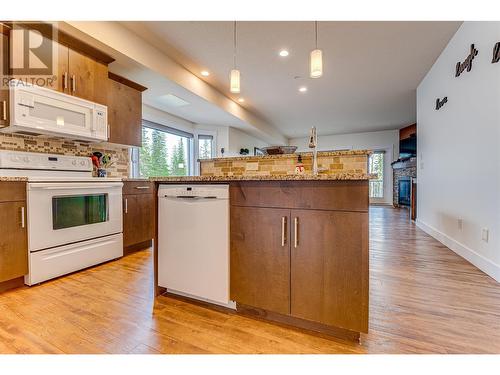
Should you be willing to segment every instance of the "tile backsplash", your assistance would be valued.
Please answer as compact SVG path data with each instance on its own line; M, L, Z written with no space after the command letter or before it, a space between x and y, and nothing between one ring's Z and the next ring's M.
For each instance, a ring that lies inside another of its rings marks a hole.
M94 144L58 138L38 137L25 136L14 134L0 133L0 149L18 151L28 152L47 153L63 155L89 156L96 151L111 155L111 160L115 162L107 169L109 177L129 177L129 155L128 148L123 146L107 143L100 143Z
M204 160L200 160L201 176L215 176L219 177L248 175L246 176L287 176L294 175L298 159L299 154L290 154L288 155L260 156L232 157L233 158L220 158ZM321 174L332 175L343 173L350 173L367 174L368 162L368 157L371 151L365 150L353 150L349 151L318 152L318 165ZM305 174L312 173L312 153L300 153Z

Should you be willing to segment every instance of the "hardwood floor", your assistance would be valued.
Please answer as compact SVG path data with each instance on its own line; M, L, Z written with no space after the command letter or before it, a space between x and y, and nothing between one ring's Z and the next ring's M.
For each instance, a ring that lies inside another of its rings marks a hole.
M406 211L373 206L370 211L370 333L361 336L361 344L338 341L296 330L232 314L216 311L165 296L153 299L152 253L148 250L138 252L118 260L29 288L25 287L0 294L0 353L500 353L500 285L470 264L408 222Z

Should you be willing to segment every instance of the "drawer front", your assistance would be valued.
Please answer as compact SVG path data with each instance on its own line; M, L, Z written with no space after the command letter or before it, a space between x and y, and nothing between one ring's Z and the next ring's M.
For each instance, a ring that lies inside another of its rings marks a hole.
M123 195L138 194L153 194L154 192L154 183L153 183L149 181L124 181L123 190Z
M26 200L26 182L15 182L5 181L0 183L0 202L5 202L22 201Z
M283 208L355 211L367 212L369 204L368 180L361 181L256 181L232 182L230 186L230 199L231 205L237 206Z

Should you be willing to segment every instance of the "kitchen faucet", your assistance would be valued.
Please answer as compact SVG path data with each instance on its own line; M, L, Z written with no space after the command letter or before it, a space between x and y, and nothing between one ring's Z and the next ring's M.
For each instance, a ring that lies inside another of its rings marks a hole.
M314 125L311 129L309 144L309 148L313 148L313 169L312 173L316 176L318 173L317 152L317 133L316 128Z

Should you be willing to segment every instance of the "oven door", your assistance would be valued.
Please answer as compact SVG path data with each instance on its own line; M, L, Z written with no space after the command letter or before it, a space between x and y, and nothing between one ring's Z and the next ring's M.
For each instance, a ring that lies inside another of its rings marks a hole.
M122 182L64 182L62 183L28 183L28 245L31 252L123 232L122 231Z

